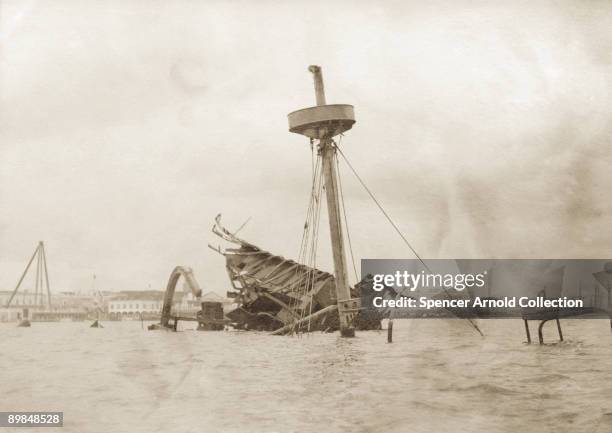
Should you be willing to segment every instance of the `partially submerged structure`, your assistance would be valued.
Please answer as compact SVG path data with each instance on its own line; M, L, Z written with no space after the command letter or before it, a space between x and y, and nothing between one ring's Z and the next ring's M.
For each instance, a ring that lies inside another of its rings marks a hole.
M324 185L333 257L334 275L316 269L314 263L298 263L270 253L237 237L221 226L219 217L213 230L218 236L238 246L224 251L216 250L225 256L230 280L235 290L232 294L239 306L228 314L229 319L238 327L273 330L278 334L297 330L339 330L343 337L355 336L356 321L360 308L360 294L348 284L346 253L341 217L343 209L340 204L341 187L337 172L337 144L333 141L335 137L351 129L355 122L353 105L343 104L326 104L321 67L312 64L308 70L313 74L316 100L317 105L288 113L289 131L307 137L314 151L316 142L317 160L313 173L313 185L309 210L317 209L308 215L305 230L310 227L318 228L322 186ZM311 246L311 252L316 255L316 237Z
M372 284L365 280L351 287L348 280L347 263L347 249L352 252L340 177L338 173L338 153L346 160L335 138L351 129L355 122L353 105L343 104L326 104L321 67L313 65L308 68L314 79L316 105L289 113L288 117L289 131L308 137L313 154L313 169L311 193L300 251L295 261L268 252L240 238L222 226L219 215L216 219L212 232L233 246L225 249L210 247L225 257L226 267L233 290L227 294L235 300L236 308L226 313L229 324L236 328L270 331L276 334L309 331L339 331L343 337L354 337L356 329L380 329L383 313L372 309L362 310L361 301L372 297ZM334 270L333 274L317 269L316 257L321 205L326 203ZM171 313L171 300L179 273L174 273L169 282L159 327L176 329L177 320L198 320L195 318L182 318ZM377 201L350 164L346 161L362 185L407 245L417 254ZM188 279L192 274L183 272ZM479 331L478 326L470 322Z
M233 298L238 306L226 314L235 328L273 331L278 334L302 331L335 331L339 329L338 301L334 275L268 252L238 237L222 226L220 214L216 219L212 230L215 235L236 246L232 248L210 247L225 257L226 267L233 290L226 295ZM380 329L380 321L383 317L375 312L361 313L353 305L355 312L351 319L356 329ZM360 298L372 289L366 285L359 284L350 289L352 298ZM346 309L352 307L347 304Z

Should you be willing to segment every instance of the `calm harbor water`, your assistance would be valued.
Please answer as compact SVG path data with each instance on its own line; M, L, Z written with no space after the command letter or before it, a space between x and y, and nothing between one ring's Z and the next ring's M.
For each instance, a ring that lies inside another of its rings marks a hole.
M386 344L386 332L361 332L356 339L342 339L336 334L316 334L299 337L275 337L260 333L232 332L198 332L186 328L177 333L142 330L140 322L107 322L104 329L90 329L87 323L33 323L32 328L16 328L14 324L1 324L0 385L3 389L1 411L64 411L64 432L86 433L133 432L372 432L571 432L612 433L612 334L606 320L564 320L565 343L527 346L521 320L491 320L480 322L487 337L481 338L460 320L396 320L393 344ZM544 336L554 342L556 331L551 323ZM20 433L40 429L12 429Z

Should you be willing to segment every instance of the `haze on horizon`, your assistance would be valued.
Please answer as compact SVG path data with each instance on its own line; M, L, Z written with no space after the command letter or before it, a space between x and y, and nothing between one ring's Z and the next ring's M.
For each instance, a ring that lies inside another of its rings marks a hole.
M358 123L342 140L344 151L423 258L604 258L611 253L612 7L610 2L545 1L499 2L450 1L328 2L116 1L5 1L0 2L0 290L12 290L39 239L46 242L52 290L90 290L94 273L98 290L163 288L174 265L191 266L203 290L224 293L229 287L223 258L206 246L222 242L209 231L218 212L229 229L251 219L239 235L269 251L290 258L297 257L310 186L311 154L306 138L288 133L286 113L315 104L308 64L322 65L328 103L353 103ZM353 247L358 258L413 258L347 169L341 167ZM322 269L331 270L327 223L323 213L319 262Z

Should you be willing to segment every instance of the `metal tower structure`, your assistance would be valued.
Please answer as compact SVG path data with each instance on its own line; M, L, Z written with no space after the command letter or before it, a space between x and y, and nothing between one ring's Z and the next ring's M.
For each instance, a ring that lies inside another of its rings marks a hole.
M340 329L342 337L354 337L355 331L353 320L360 307L360 298L351 298L350 288L348 282L346 259L346 254L342 231L340 207L338 191L338 176L336 169L337 149L333 140L334 137L350 129L355 122L353 106L344 104L327 105L325 96L322 73L319 66L311 65L308 70L313 73L316 99L316 106L292 112L288 116L290 132L297 133L310 138L312 142L318 139L318 150L321 155L333 255L334 268L337 302L340 321Z
M9 307L17 293L35 258L36 258L35 284L35 288L33 306L44 306L45 290L46 292L46 303L49 309L51 308L51 296L45 249L43 241L40 241L21 276L15 288L7 302L5 307Z

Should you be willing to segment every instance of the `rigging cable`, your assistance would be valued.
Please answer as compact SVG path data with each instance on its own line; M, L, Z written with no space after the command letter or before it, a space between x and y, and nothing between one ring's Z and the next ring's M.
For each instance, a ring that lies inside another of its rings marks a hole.
M410 243L406 238L398 227L390 217L379 202L371 191L367 186L351 164L339 146L339 143L335 143L335 146L342 157L355 176L382 213L398 234L403 240L413 253L422 265L429 271L429 269L425 263Z
M313 235L313 240L311 246L311 256L309 264L310 268L310 274L308 277L306 289L304 295L310 293L309 310L308 317L312 314L315 280L317 273L316 264L319 234L321 206L321 196L323 187L322 176L322 171L319 175L317 193L317 204L316 213L314 214ZM310 331L311 321L309 318L308 325L308 331ZM306 314L305 309L302 315Z
M302 239L298 256L298 263L303 264L296 269L294 276L294 281L289 291L290 292L297 289L297 297L291 297L289 304L291 310L300 310L299 319L305 318L307 310L299 307L305 296L313 290L316 273L316 252L318 241L318 236L320 216L320 200L322 185L321 156L314 154L314 146L311 146L312 156L312 183L306 219L303 230ZM296 324L291 332L296 332L299 328ZM310 311L312 311L312 294L311 292Z
M340 173L339 159L336 156L335 158L337 169L337 177L340 196L341 206L342 211L344 218L344 223L346 230L346 232L350 255L355 276L355 284L359 283L360 279L359 279L356 267L353 251L349 228L343 191Z
M398 234L423 266L429 273L433 272L431 270L416 251L384 209L372 192L367 186L347 158L339 146L334 140L334 144L339 153L342 157L359 182L366 191L370 197L375 203L379 209ZM469 318L466 319L482 337L483 333L474 321ZM447 296L450 296L450 294L444 285L443 289Z

